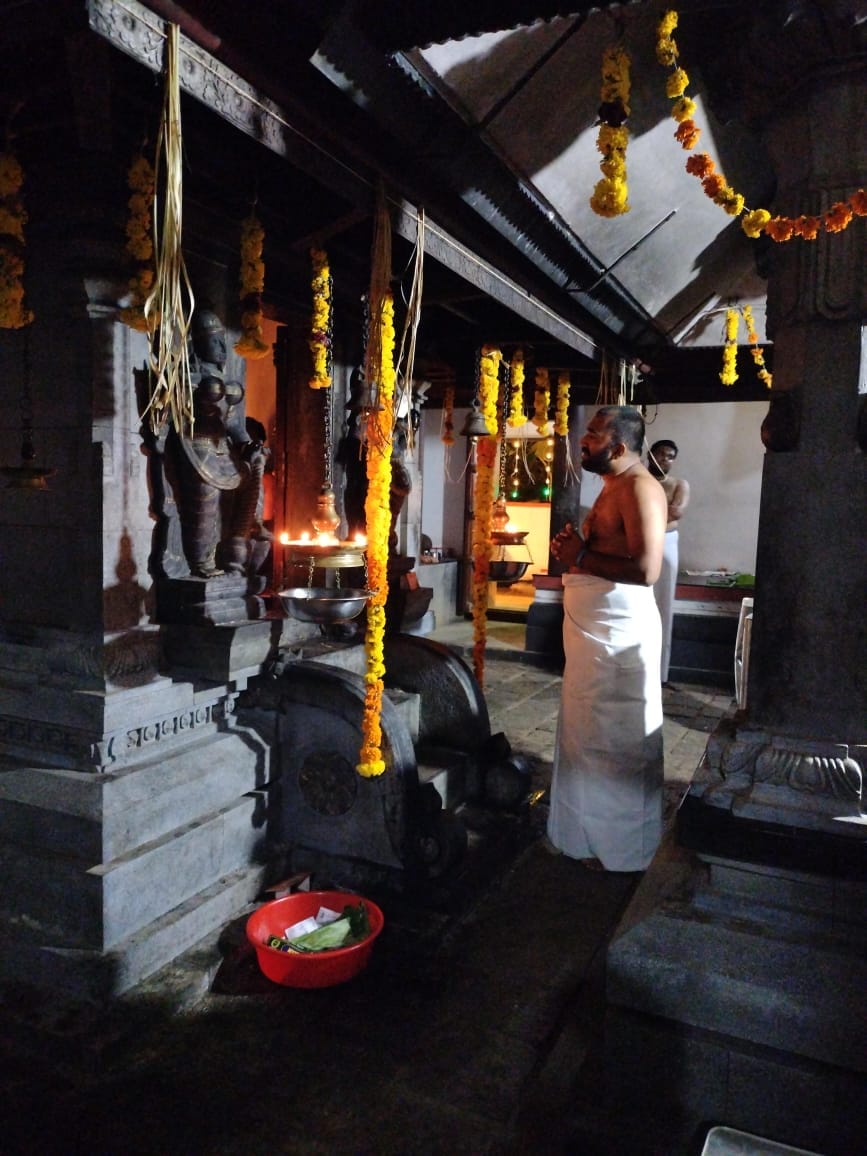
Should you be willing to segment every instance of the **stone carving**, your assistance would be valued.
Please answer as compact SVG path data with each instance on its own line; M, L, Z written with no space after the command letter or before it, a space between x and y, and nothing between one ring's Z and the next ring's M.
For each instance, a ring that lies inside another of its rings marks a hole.
M237 617L259 617L243 611L243 595L262 588L265 580L255 574L258 540L265 532L261 527L262 483L267 451L247 430L243 384L225 379L226 332L215 313L204 309L193 316L191 366L194 418L191 428L178 431L171 425L157 437L145 430L143 436L150 455L152 507L157 522L149 568L156 579L198 580L214 584L214 602L234 597L240 604L221 608ZM179 614L192 599L199 608L210 596L191 588L176 594ZM172 604L165 584L158 602L160 620L165 620L164 610ZM239 585L223 575L238 577ZM255 578L251 586L244 576Z
M701 784L697 791L709 805L733 810L745 818L757 818L790 824L796 811L797 822L804 827L824 827L829 820L833 824L842 818L856 818L862 815L863 769L856 753L845 745L815 742L805 739L772 738L767 732L738 728L736 720L724 720L708 742L704 767L697 779Z

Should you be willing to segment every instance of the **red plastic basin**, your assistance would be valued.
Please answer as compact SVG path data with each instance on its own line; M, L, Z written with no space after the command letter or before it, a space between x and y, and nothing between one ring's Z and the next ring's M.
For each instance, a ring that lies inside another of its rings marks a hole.
M368 963L375 940L383 928L384 918L381 909L369 899L348 892L323 890L297 893L266 903L250 916L246 925L247 938L255 949L260 969L267 978L280 985L304 988L328 987L345 982L359 973ZM283 952L267 946L266 941L272 935L282 937L285 929L302 920L315 915L321 906L340 912L348 905L356 905L360 902L365 903L371 932L363 941L349 946L318 952Z

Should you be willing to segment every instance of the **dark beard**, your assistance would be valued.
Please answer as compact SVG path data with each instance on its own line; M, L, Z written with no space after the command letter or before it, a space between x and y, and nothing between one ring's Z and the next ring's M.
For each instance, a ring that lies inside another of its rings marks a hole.
M586 453L582 450L581 461L581 465L584 470L600 475L608 475L611 471L611 448L607 447L598 451L594 454Z

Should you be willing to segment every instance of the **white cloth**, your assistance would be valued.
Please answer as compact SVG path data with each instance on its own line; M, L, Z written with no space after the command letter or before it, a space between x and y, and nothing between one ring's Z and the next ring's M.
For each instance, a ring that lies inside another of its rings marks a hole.
M660 620L651 588L607 581L591 575L563 575L565 667L551 790L548 837L555 846L572 858L598 858L606 869L614 871L646 870L659 844L662 824L663 762L662 704L659 678Z
M653 588L655 600L659 609L662 626L662 638L660 672L661 682L666 683L669 678L674 610L679 561L679 536L676 528L665 533L662 568L659 579Z

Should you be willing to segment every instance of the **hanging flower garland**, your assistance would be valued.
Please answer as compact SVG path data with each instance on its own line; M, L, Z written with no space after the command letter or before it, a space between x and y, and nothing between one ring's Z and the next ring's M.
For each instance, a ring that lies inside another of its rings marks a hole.
M321 250L311 249L311 256L313 271L312 283L313 299L313 307L309 345L313 358L313 374L309 382L310 389L328 389L332 383L332 342L331 338L332 326L332 282L327 253Z
M233 347L235 352L246 359L253 360L263 358L271 352L271 347L263 338L262 319L262 295L264 291L265 267L262 258L265 234L264 229L254 210L241 224L239 285L241 308L241 337Z
M386 620L385 607L388 591L387 561L390 524L391 451L396 377L394 362L395 346L394 305L392 295L388 292L381 301L378 313L378 363L375 367L375 378L379 383L378 408L370 413L367 428L366 470L368 486L365 504L368 582L372 592L367 604L365 645L367 658L361 748L357 772L364 777L376 777L386 770L382 752L381 712L385 670L384 641Z
M525 368L523 351L519 349L513 354L510 364L511 385L509 414L506 423L514 428L525 424L528 420L524 411L523 387L525 379Z
M764 354L758 343L758 338L755 327L752 307L748 305L743 305L741 311L747 331L747 335L750 346L750 351L757 369L757 375L770 390L772 386L773 376L767 369L764 359Z
M564 371L558 374L558 385L557 390L554 429L556 436L568 437L568 420L570 385L570 375Z
M153 263L154 248L152 234L155 191L155 172L152 164L142 153L132 161L127 174L127 184L131 194L128 201L128 215L126 227L126 252L137 265L136 272L129 281L130 303L120 311L120 321L138 332L148 332L149 324L145 317L144 304L154 287L155 275ZM157 320L152 317L150 324L155 325Z
M604 176L596 185L589 203L594 212L603 217L612 217L624 214L629 211L626 171L626 153L629 131L625 123L629 115L630 77L630 57L621 45L607 47L603 55L597 143L597 149L603 156L599 166Z
M454 387L447 387L444 392L442 416L442 428L441 441L445 446L449 447L455 444L454 427L454 400L455 392Z
M732 217L743 216L741 226L748 237L755 239L764 233L777 242L784 242L796 237L810 241L815 240L821 231L832 233L843 231L855 216L867 216L867 192L863 187L856 190L847 200L834 203L829 210L820 215L804 215L794 218L781 215L774 216L766 209L751 210L746 207L743 195L737 192L716 169L712 159L707 152L688 157L685 170L699 179L706 195ZM678 63L678 49L672 34L678 24L678 12L670 10L664 13L657 26L656 57L660 64L673 69L666 85L667 95L674 100L672 115L679 125L675 135L685 150L693 149L701 133L692 120L696 105L685 93L690 80Z
M501 350L485 344L481 351L479 363L479 397L481 410L489 435L496 436L498 427L497 404L499 389L499 369L502 358Z
M535 374L534 413L532 421L541 435L543 434L548 423L548 412L550 405L550 382L549 371L544 368L537 368Z
M726 310L725 329L725 340L722 357L722 369L719 375L721 382L725 385L732 385L738 378L736 366L737 356L737 337L739 318L738 310L730 307Z
M492 518L498 439L494 436L478 438L476 449L476 469L473 504L474 510L472 545L473 567L472 590L473 650L473 663L474 673L480 687L484 687L484 674L489 577L490 573Z
M18 329L27 326L33 319L33 311L24 308L24 289L23 285L24 263L24 227L27 221L27 214L20 196L20 192L24 182L24 171L16 157L10 151L0 153L0 329Z

